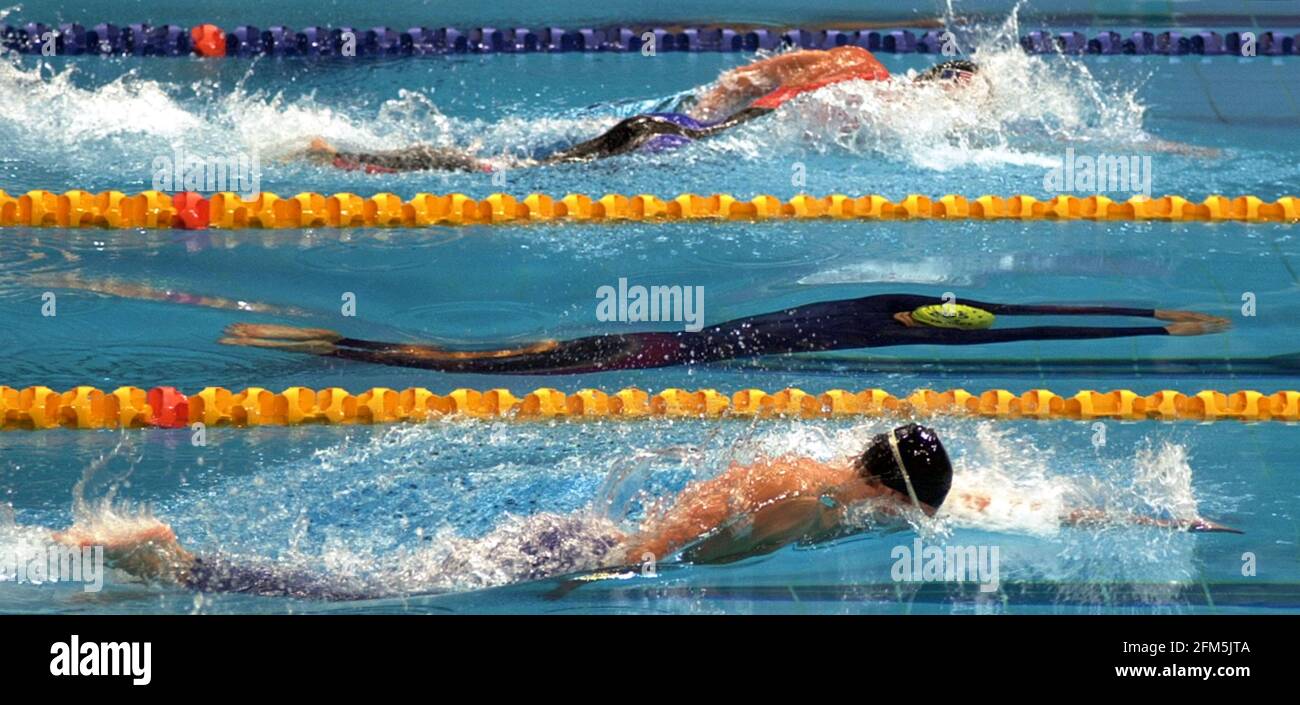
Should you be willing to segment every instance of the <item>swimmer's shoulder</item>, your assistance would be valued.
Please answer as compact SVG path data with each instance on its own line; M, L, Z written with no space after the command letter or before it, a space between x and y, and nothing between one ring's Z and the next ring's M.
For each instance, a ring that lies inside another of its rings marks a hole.
M830 55L839 62L846 63L850 62L861 67L857 72L870 75L863 75L862 78L873 78L878 81L889 77L889 72L873 53L863 47L849 44L836 47L829 50Z
M747 484L754 500L761 502L792 495L816 494L830 487L843 483L853 472L843 463L830 463L792 454L759 460L745 468Z

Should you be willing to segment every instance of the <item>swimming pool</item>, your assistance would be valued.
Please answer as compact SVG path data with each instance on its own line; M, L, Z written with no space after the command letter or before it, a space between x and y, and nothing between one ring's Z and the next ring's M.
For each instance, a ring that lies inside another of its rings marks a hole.
M11 333L2 382L10 386L202 386L506 388L520 395L536 388L891 389L1111 390L1296 389L1300 361L1293 328L1300 249L1291 223L781 221L222 231L6 229L0 239L0 328ZM1066 422L936 420L957 466L956 486L1050 500L1064 493L1125 510L1177 514L1189 507L1247 533L1196 535L1149 529L1062 529L1044 512L1012 511L976 520L956 513L924 529L927 541L1001 548L1001 590L895 581L891 551L917 536L905 528L723 566L661 566L658 577L608 576L564 593L561 577L533 581L519 547L546 541L545 515L575 516L584 527L639 517L635 490L660 498L735 461L790 452L825 459L853 454L892 420L652 420L637 422L443 422L395 427L210 428L206 447L192 446L188 429L0 433L0 485L13 509L0 543L22 547L70 521L75 484L94 465L83 494L147 504L190 546L325 571L391 592L372 600L338 603L195 593L115 581L93 596L74 586L0 584L0 611L69 612L1081 612L1293 612L1300 606L1295 487L1287 480L1299 442L1291 425L1117 423ZM257 153L263 191L513 194L730 192L740 197L809 193L1042 194L1045 176L1073 148L1080 154L1150 154L1154 194L1290 196L1300 180L1300 90L1294 57L1032 57L989 40L979 57L995 76L992 101L963 105L936 95L903 96L852 83L823 89L766 120L678 152L491 174L362 175L277 160L312 134L365 150L422 142L528 153L587 138L623 117L659 107L750 57L737 54L460 56L358 63L227 59L14 59L0 64L0 88L29 98L0 105L0 183L11 195L30 189L147 190L158 155ZM948 347L916 346L558 377L454 374L356 363L218 345L224 326L250 320L337 328L354 337L480 346L634 330L638 325L597 321L595 291L622 278L645 285L702 286L708 322L837 298L899 292L1018 303L1066 302L1196 310L1232 319L1223 335ZM127 282L296 309L293 315L262 315L98 294L68 284L69 280ZM880 55L893 74L928 67L928 56ZM1148 150L1155 139L1218 151L1208 155ZM57 317L40 316L43 292L58 294ZM344 292L354 294L356 316L339 316ZM1255 555L1257 575L1243 576L1243 553ZM572 567L584 575L597 566L578 555Z

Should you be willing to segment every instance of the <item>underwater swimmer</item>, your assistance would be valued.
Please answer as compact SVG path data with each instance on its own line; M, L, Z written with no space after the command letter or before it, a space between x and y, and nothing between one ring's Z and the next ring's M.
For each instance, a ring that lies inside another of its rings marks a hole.
M1189 311L1095 306L1002 304L967 300L962 304L948 304L931 297L903 294L888 294L815 303L729 321L696 331L642 332L601 335L494 350L456 351L430 345L390 343L347 338L331 330L264 324L233 324L226 329L222 344L268 348L380 364L467 373L514 374L568 374L695 364L757 356L904 345L967 345L1036 340L1082 340L1140 336L1188 336L1221 332L1231 326L1227 319ZM997 315L1086 315L1142 317L1166 321L1170 325L1099 327L1073 326L993 327Z
M863 511L870 516L899 518L914 512L933 517L947 501L962 502L966 508L980 513L993 499L977 493L952 492L953 469L939 435L932 428L911 424L874 436L861 456L828 462L788 456L731 467L716 477L690 483L660 511L655 508L634 532L584 529L582 522L557 520L545 525L524 550L533 564L524 579L536 579L584 570L634 564L652 556L661 561L675 555L686 563L721 564L770 553L792 543L816 543L864 532ZM142 520L85 522L53 535L55 541L72 546L103 546L110 565L139 578L204 591L327 599L363 599L385 595L373 589L349 588L325 575L270 564L252 565L215 554L199 555L182 547L170 527L152 518ZM1138 525L1199 532L1239 532L1203 519L1179 520L1117 515L1094 509L1065 511L1060 518L1062 525ZM589 565L573 559L577 555L594 556L602 565Z
M537 161L525 160L512 163L478 158L460 150L422 145L400 150L367 153L341 151L317 137L301 156L311 161L345 169L381 173L421 170L462 171L491 171L502 168L594 160L638 150L663 151L722 132L772 112L796 96L832 84L855 79L873 81L889 79L889 72L868 50L855 46L843 46L828 50L800 50L764 59L723 73L717 82L697 98L689 113L650 113L627 118L596 138L559 151ZM972 61L954 60L936 65L916 76L915 81L958 87L971 84L979 69Z

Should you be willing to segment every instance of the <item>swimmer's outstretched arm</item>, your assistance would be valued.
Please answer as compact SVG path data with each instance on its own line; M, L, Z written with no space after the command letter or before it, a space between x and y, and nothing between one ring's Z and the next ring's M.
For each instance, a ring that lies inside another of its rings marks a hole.
M961 345L1038 340L1096 339L1152 335L1186 336L1218 333L1229 329L1232 323L1225 318L1192 311L1083 305L1043 304L1026 305L986 302L964 299L960 303L983 309L998 315L1077 315L1122 316L1150 318L1170 322L1168 326L1043 326L962 330L933 328L921 326L909 328L902 337L916 339L897 341L901 343L924 342Z
M1186 519L1163 519L1133 514L1116 515L1102 510L1092 509L1077 509L1071 511L1061 518L1063 523L1072 526L1102 526L1120 523L1139 526L1147 526L1192 532L1245 534L1241 531L1204 518Z
M36 286L73 289L103 294L121 298L172 303L224 310L291 316L307 316L307 311L291 306L283 306L254 301L239 300L171 289L160 289L146 284L115 279L85 279L74 273L51 274L25 278L23 282Z
M1125 151L1138 154L1145 152L1164 154L1173 154L1210 159L1217 159L1223 157L1223 150L1212 147L1207 147L1152 137L1146 140L1124 142L1118 145L1111 145L1110 149L1121 149Z
M957 302L987 310L997 315L1088 315L1142 317L1174 322L1228 323L1227 319L1220 317L1193 311L1161 309L1090 305L1054 304L1007 304L977 301L966 299Z
M1117 513L1095 508L1077 508L1064 511L1059 518L1062 524L1068 526L1108 526L1123 525L1146 526L1192 532L1244 533L1244 532L1201 517L1189 519L1163 519L1129 513ZM949 504L959 503L968 509L983 513L992 502L992 498L985 494L970 492L957 492L949 500ZM1031 508L1038 508L1038 503L1030 503Z

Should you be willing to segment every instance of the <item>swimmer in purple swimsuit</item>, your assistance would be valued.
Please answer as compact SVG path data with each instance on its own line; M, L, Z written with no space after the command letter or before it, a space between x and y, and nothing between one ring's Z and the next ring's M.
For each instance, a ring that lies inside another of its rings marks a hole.
M1230 326L1228 319L1187 311L1098 306L1001 304L968 300L955 304L920 295L886 294L853 299L819 302L729 321L695 331L643 332L600 335L493 350L459 351L428 345L390 343L348 338L330 330L262 324L236 324L228 327L222 344L269 348L379 364L465 373L506 374L567 374L686 365L757 356L916 344L965 345L1035 340L1080 340L1138 336L1197 335L1221 332ZM995 315L1080 315L1141 317L1170 322L1168 326L1047 326L992 328Z
M680 113L654 113L638 115L623 120L598 137L544 157L540 161L506 165L517 166L588 161L636 151L662 152L725 131L772 112L794 97L825 86L849 80L883 81L891 76L882 64L865 48L849 45L829 50L800 50L765 59L725 72L714 85L702 93L689 115ZM302 155L309 160L349 170L362 170L368 173L387 173L421 170L462 171L494 171L499 165L457 149L424 145L384 152L354 152L339 150L317 137ZM917 82L946 81L944 85L961 86L970 83L979 68L971 61L953 60L933 66L916 77Z

